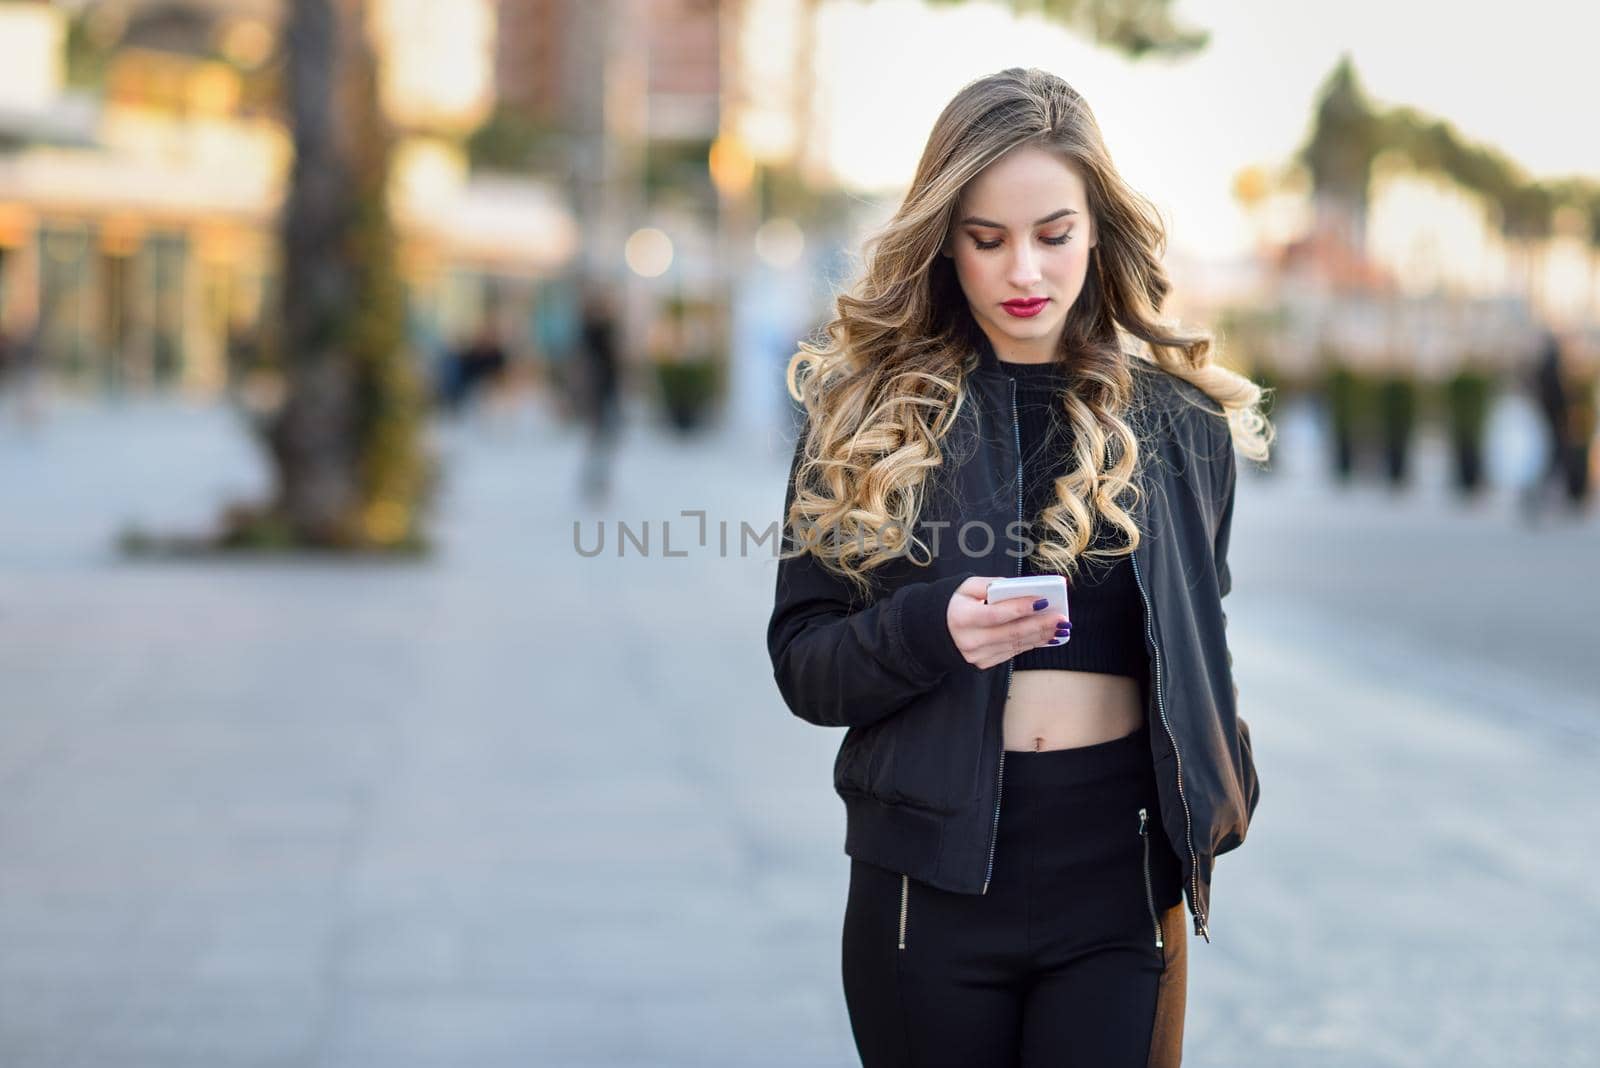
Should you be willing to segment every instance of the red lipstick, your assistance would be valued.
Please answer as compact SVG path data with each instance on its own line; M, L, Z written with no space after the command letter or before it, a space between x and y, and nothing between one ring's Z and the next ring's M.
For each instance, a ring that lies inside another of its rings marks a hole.
M1025 318L1036 316L1048 303L1050 298L1036 297L1038 298L1017 299L1004 302L1001 306L1014 317Z

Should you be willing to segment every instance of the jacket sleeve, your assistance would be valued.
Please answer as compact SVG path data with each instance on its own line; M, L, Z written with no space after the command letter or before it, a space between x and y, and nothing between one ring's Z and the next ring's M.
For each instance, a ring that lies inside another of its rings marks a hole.
M1219 598L1224 597L1231 591L1231 573L1228 562L1228 553L1236 492L1237 468L1235 449L1227 422L1223 420L1221 441L1218 446L1221 467L1219 516L1214 541L1214 557L1219 594ZM1230 673L1234 664L1230 648L1226 654ZM1221 614L1225 630L1228 622L1225 609ZM1237 703L1238 691L1235 683L1234 694Z
M824 568L811 553L778 560L774 603L767 631L767 644L777 686L789 709L802 720L822 726L865 726L896 713L917 697L935 688L953 672L979 670L965 660L948 629L946 608L957 587L975 572L963 572L932 581L905 582L883 596L862 604L848 582ZM803 430L790 469L779 542L785 552L795 545L786 520L796 494L795 479L805 444Z
M1214 543L1214 553L1219 591L1219 596L1224 597L1231 591L1231 573L1227 559L1236 492L1237 472L1235 448L1226 431L1219 449L1222 458L1220 462L1222 476L1219 481L1220 497L1217 526Z

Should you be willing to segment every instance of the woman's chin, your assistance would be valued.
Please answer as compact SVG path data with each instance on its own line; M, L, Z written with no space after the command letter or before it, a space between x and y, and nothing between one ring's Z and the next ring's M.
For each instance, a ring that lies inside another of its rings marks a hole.
M1040 315L1030 319L1023 319L1007 315L995 324L1009 338L1019 341L1032 341L1049 336L1057 325L1053 320Z

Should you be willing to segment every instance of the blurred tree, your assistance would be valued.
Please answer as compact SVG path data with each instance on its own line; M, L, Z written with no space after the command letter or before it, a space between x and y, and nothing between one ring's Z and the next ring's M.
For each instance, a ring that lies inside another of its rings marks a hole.
M1333 214L1358 249L1362 246L1374 161L1383 151L1395 151L1420 171L1437 174L1482 197L1497 214L1500 233L1514 249L1521 288L1531 302L1554 229L1555 214L1565 204L1590 220L1591 270L1600 269L1600 185L1585 177L1545 183L1527 178L1511 160L1490 147L1469 143L1447 122L1406 107L1379 109L1366 98L1348 55L1344 55L1325 81L1319 94L1311 133L1296 157L1309 173L1320 211Z
M1582 192L1582 208L1588 224L1588 254L1589 276L1587 317L1592 323L1597 317L1596 293L1600 288L1600 183Z
M570 148L568 137L557 127L528 117L513 109L499 105L468 137L466 146L469 162L474 169L507 173L558 173Z
M116 8L97 5L69 13L64 48L65 81L69 86L82 89L99 89L102 85L123 29L126 13Z
M1311 135L1298 156L1311 175L1313 194L1320 213L1346 236L1353 248L1364 248L1365 224L1373 161L1385 146L1386 134L1383 123L1360 86L1349 56L1345 54L1325 81L1318 97Z
M1551 188L1536 182L1518 183L1502 192L1498 200L1501 233L1516 252L1521 276L1521 289L1533 304L1536 300L1538 283L1544 276L1543 266L1553 232L1553 218L1557 205Z
M1015 13L1037 13L1081 33L1094 42L1136 59L1150 54L1174 57L1201 51L1209 43L1209 31L1180 26L1172 16L1173 0L1004 0ZM928 0L930 6L952 6L968 0Z
M231 540L352 549L415 547L419 541L418 513L428 476L419 433L422 416L420 383L403 344L404 296L395 268L395 240L386 205L391 135L379 105L374 55L367 37L364 0L292 0L286 25L287 109L295 154L280 229L283 274L277 361L287 386L286 399L266 429L276 475L276 497L264 512L235 513Z

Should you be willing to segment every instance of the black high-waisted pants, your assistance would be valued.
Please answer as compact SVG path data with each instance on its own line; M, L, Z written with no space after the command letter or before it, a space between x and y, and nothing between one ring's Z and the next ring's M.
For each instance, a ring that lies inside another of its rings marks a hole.
M1179 862L1161 826L1147 726L1123 739L1068 749L1006 752L1002 774L1001 810L990 884L986 894L951 893L853 858L843 930L843 984L854 1038L865 1068L1073 1068L1141 1068L1179 1064L1186 988L1186 928Z

